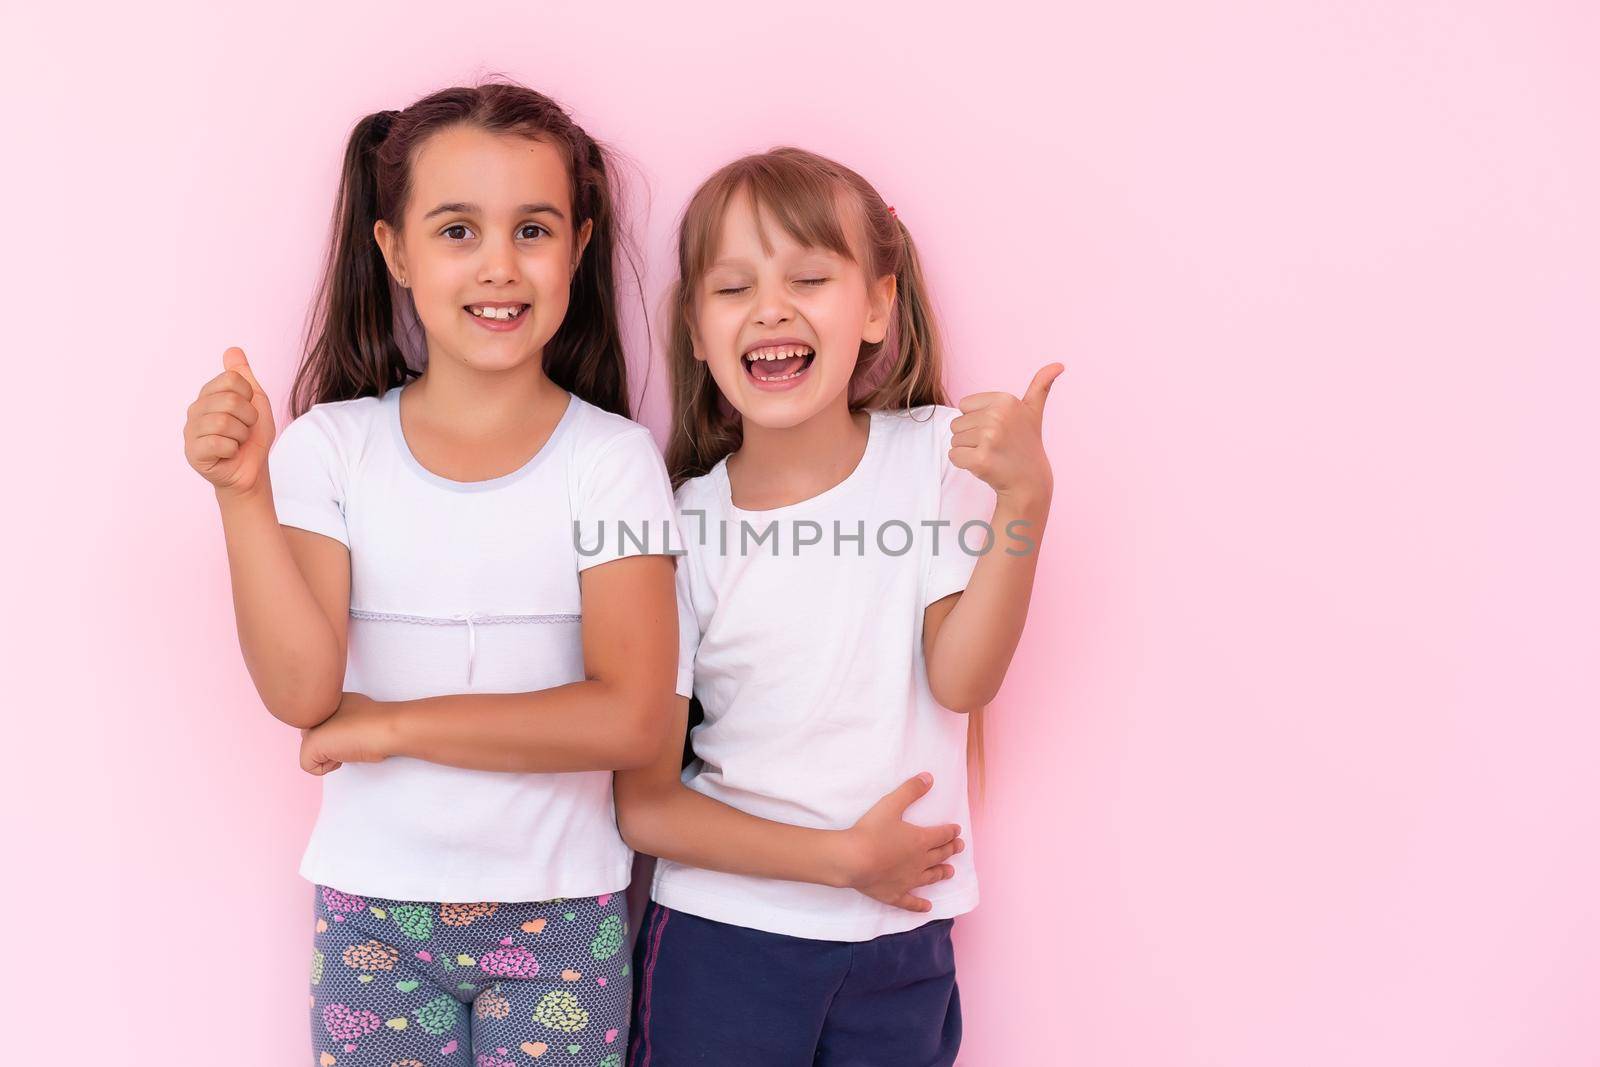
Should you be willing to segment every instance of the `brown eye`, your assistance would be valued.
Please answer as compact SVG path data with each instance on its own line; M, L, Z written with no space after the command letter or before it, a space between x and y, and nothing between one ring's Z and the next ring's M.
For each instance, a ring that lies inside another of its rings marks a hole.
M464 240L468 229L464 224L455 224L444 229L440 232L453 241ZM456 231L461 231L460 236L452 236Z

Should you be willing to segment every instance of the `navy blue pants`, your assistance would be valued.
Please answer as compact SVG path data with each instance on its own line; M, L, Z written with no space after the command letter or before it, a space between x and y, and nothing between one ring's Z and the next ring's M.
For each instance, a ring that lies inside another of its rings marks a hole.
M786 1067L948 1067L954 1062L962 1035L951 935L953 919L934 920L914 930L859 942L813 940L738 927L649 903L635 948L635 992L629 1067L677 1067L683 1065Z

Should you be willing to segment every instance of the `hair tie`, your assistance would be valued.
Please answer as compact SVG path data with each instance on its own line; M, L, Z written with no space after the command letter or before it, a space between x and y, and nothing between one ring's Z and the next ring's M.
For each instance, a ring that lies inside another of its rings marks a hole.
M889 204L887 209L890 215L898 220L898 216L895 207Z

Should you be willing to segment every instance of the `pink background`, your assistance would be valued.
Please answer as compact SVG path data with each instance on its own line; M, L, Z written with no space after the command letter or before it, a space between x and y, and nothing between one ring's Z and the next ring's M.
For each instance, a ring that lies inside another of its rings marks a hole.
M281 401L289 382L347 132L358 116L497 69L550 92L636 161L649 300L660 297L671 223L695 182L734 154L790 141L840 157L873 178L919 239L953 343L955 391L1023 387L1040 364L1065 361L1047 416L1058 491L1031 627L990 723L990 790L978 824L985 902L958 932L968 1065L1027 1063L1201 1067L1600 1064L1600 854L1596 396L1600 306L1600 19L1587 3L1260 0L968 5L939 16L925 4L456 4L390 3L119 5L8 14L5 198L7 587L10 855L6 964L8 1062L309 1064L304 1015L311 893L294 872L318 791L295 767L296 736L262 711L237 654L215 505L179 449L184 406L237 342ZM655 370L642 418L662 429L662 371Z

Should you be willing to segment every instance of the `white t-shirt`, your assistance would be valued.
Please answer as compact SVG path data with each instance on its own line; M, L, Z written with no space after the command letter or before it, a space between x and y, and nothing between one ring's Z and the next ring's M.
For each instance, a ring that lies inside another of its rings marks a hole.
M317 404L283 431L270 454L270 473L279 522L332 537L351 549L350 615L345 689L383 701L451 694L529 692L584 680L579 571L627 555L668 551L662 523L673 524L671 489L661 456L646 428L570 395L565 413L541 450L518 470L490 480L457 483L420 465L404 439L399 416L400 386L381 397ZM461 769L406 757L345 765L323 778L322 806L299 871L307 879L356 894L428 901L522 901L597 895L622 889L630 880L632 855L615 827L611 772L514 773Z
M954 878L916 891L934 904L928 914L898 910L850 889L722 873L661 861L651 895L664 906L744 927L815 939L861 941L970 911L979 901L967 797L967 716L939 706L929 690L922 641L924 608L965 587L985 542L995 502L991 488L947 459L955 408L929 405L906 411L872 413L864 457L845 481L806 501L771 510L747 511L733 506L725 461L678 489L679 526L687 553L677 563L680 647L678 694L701 699L706 720L691 732L695 758L683 775L688 787L752 814L796 826L847 829L884 795L920 770L934 774L934 788L907 810L907 820L925 825L959 822L970 847L953 858ZM1021 547L996 530L995 551Z

